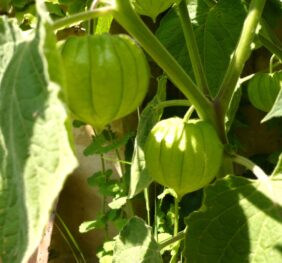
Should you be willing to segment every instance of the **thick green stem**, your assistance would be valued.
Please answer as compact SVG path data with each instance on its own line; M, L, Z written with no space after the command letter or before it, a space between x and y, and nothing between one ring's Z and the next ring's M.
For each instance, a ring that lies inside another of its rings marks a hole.
M165 72L169 78L191 102L195 107L199 115L203 119L208 120L215 124L215 117L213 111L212 104L197 87L192 80L174 58L147 27L140 18L134 11L131 6L129 0L115 0L115 10L113 16L140 44L144 49Z
M187 49L191 60L193 70L196 80L196 82L198 86L203 92L206 96L211 97L210 92L208 87L208 83L205 75L198 47L193 29L188 10L186 0L182 0L179 4L178 7L180 20L182 27L182 28L186 42Z
M249 11L245 20L239 41L234 53L232 57L225 76L220 88L219 92L216 98L217 103L221 105L220 107L223 112L223 118L225 116L239 77L248 58L250 54L251 50L251 44L253 40L255 33L257 27L265 4L266 0L252 0L250 4Z

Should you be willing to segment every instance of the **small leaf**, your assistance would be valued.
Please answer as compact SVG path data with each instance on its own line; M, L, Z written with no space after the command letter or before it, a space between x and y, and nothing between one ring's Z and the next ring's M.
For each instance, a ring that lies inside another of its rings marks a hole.
M277 176L277 178L280 177L281 179L282 175L282 153L281 153L278 160L277 164L272 174L272 178L276 179Z
M95 187L106 183L107 179L112 175L113 171L109 169L104 172L100 171L91 176L87 178L87 182L89 186Z
M95 154L103 154L107 153L111 151L119 148L127 143L129 139L133 137L133 133L131 132L126 134L121 138L119 139L114 139L110 142L109 143L106 137L102 134L98 135L93 138L93 142L84 150L84 155L87 156Z
M271 182L273 190L272 193L264 184L257 180L251 180L237 176L229 176L225 178L217 181L214 185L208 186L205 190L205 194L203 206L198 212L194 212L188 217L187 221L188 229L186 235L184 255L189 263L206 263L223 262L236 263L240 262L253 263L273 263L282 262L282 254L280 249L282 245L282 178L273 178Z
M146 107L143 111L140 117L139 123L136 136L135 141L134 151L132 159L131 172L129 192L129 198L132 198L139 193L145 189L153 180L149 175L145 166L145 162L144 153L143 149L148 135L153 126L159 121L162 114L163 110L156 107L159 103L165 100L166 96L166 84L167 78L163 75L159 80L158 91L156 96L152 100Z
M93 220L91 221L87 221L82 223L79 227L79 232L82 233L86 233L90 231L95 229L104 227L104 225L105 225L103 221L99 220Z
M123 229L117 238L115 244L113 260L113 263L158 263L162 262L162 260L159 247L157 243L154 239L152 235L152 231L150 227L146 226L145 222L141 219L137 217L133 217Z
M119 209L126 204L127 200L127 197L120 197L116 199L115 199L107 205L112 209Z

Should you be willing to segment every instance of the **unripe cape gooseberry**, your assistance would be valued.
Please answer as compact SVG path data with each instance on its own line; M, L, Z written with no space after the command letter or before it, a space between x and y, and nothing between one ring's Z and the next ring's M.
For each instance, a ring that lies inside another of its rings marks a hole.
M142 102L146 94L148 88L150 72L148 64L144 54L140 47L127 35L116 35L105 34L101 35L89 35L80 37L74 36L67 39L61 49L62 59L66 77L66 83L64 91L64 96L68 106L76 119L92 125L98 130L100 130L113 121L123 117L134 111Z
M177 117L161 120L152 129L147 139L145 146L145 156L146 166L151 177L160 184L173 189L180 198L185 194L192 192L204 187L214 179L218 172L221 165L223 150L223 146L214 128L206 121L192 119L186 122Z

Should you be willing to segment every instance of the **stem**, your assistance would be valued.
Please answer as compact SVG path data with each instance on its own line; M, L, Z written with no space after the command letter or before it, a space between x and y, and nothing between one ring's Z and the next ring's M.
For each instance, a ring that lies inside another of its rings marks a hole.
M128 161L115 159L114 158L104 157L103 155L103 159L107 161L116 162L118 162L126 165L130 165L133 163Z
M113 11L113 7L109 6L111 7L102 7L98 9L92 10L87 11L78 13L68 17L57 20L54 22L53 23L53 30L57 30L61 28L66 27L79 22L96 18L100 16L104 16L112 14L114 10Z
M193 106L191 106L186 113L183 119L185 121L183 122L188 122L188 121L190 118L195 109Z
M250 160L242 156L238 155L232 155L232 161L241 165L253 172L253 173L257 178L259 180L266 185L266 186L271 193L273 193L273 189L271 184L269 178L261 168Z
M71 244L72 242L73 245L76 249L80 256L83 262L86 262L86 260L81 249L78 244L74 237L65 223L59 214L56 211L56 216L58 220L62 226L68 237L68 238L65 236L63 232L60 228L58 224L55 223L56 226L59 230L62 235L64 235L65 238L65 241L69 244L72 251L76 254L73 249ZM69 242L71 241L71 243ZM80 262L79 260L78 262Z
M175 198L174 215L175 213L174 222L174 237L178 234L179 222L179 199L177 198Z
M57 223L55 222L54 224L57 229L59 232L62 238L63 238L67 245L70 249L72 253L72 257L73 256L76 263L80 263L81 262L77 256L75 251L73 247L70 242L66 236L63 231ZM87 262L82 258L80 258L84 261L82 262ZM2 261L0 261L0 263L2 263Z
M174 217L175 215L174 222L174 232L173 236L176 237L178 233L179 223L179 203L180 199L179 198L175 198ZM180 241L177 241L172 250L173 254L171 259L170 262L171 263L177 263L178 256L178 252L180 245Z
M166 247L167 246L171 245L171 244L184 239L185 237L185 231L180 231L182 232L176 233L178 234L173 237L160 243L159 248L160 246L160 250Z
M118 149L115 149L115 153L117 158L117 161L119 165L121 174L120 178L120 182L124 189L126 189L126 184L124 179L125 171L125 167L121 159L120 153L119 153ZM134 216L134 211L132 203L132 200L128 199L127 200L125 208L125 212L126 212L128 218L132 218L130 217ZM110 135L110 136L111 141L112 143L114 138ZM111 135L111 131L109 128L110 133Z
M241 85L245 82L250 80L255 74L256 73L254 73L239 79L238 84ZM270 66L266 68L257 72L257 73L259 72L263 72L265 73L270 72L271 74L271 68ZM279 62L275 62L277 63L273 63L272 66L272 71L276 68L282 64Z
M144 189L144 195L146 206L147 218L147 222L149 226L151 225L150 214L150 202L149 193L149 189L148 187Z
M94 34L95 30L96 24L94 19L90 19L92 20L89 20L88 25L88 31L90 32L87 32L91 35ZM92 4L90 6L89 10L93 10L96 9L97 6L99 2L99 0L93 0Z
M208 87L208 83L205 75L198 47L192 25L187 6L186 0L181 0L178 6L179 15L182 28L186 42L186 44L191 61L193 70L198 87L201 88L201 89L206 96L211 97L210 92Z
M191 106L191 103L187 100L167 100L169 101L164 101L159 103L156 107L156 109L161 109L167 107L171 107L178 106L176 107L180 106L187 107Z
M276 58L276 55L272 55L270 59L269 66L269 73L272 74L273 72L274 59Z
M100 155L102 170L102 171L104 175L106 171L105 162L103 156L103 154ZM106 210L107 204L105 195L103 195L102 208L103 206L103 214L106 214ZM108 223L109 222L105 222L105 236L106 240L109 240ZM108 179L106 177L106 183Z
M191 102L195 107L199 115L202 119L209 120L213 123L215 118L211 103L197 87L192 80L169 52L165 48L149 29L146 26L137 14L133 10L128 0L115 0L116 5L113 16L141 45L144 49L165 72L174 84Z
M255 33L257 27L265 4L266 0L252 0L250 4L249 11L245 20L239 41L232 57L226 73L217 96L216 101L221 104L221 108L223 112L223 119L226 113L238 80L240 75L247 60L251 51L251 44L253 40Z

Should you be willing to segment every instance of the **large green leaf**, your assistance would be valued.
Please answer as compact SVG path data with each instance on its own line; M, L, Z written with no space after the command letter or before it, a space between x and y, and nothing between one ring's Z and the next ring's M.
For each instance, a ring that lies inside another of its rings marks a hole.
M114 251L113 263L161 263L162 259L160 253L160 249L152 234L151 228L147 226L143 220L137 217L133 217L122 230L117 239L116 239Z
M245 10L241 0L221 0L217 1L191 0L188 5L190 14L193 24L201 58L210 88L212 94L216 95L220 84L221 84L232 54L239 38L245 16ZM193 75L191 66L181 26L180 21L175 11L172 11L163 19L159 28L156 33L161 42L166 46L171 53L191 76Z
M186 234L185 246L185 250L184 254L187 258L187 262L192 263L196 262L207 263L220 262L239 263L275 263L282 262L282 187L282 175L271 178L272 192L268 186L257 180L251 180L241 177L230 176L220 180L205 189L205 196L203 205L199 212L194 212L187 220L188 230Z
M60 62L55 43L55 38L52 31L50 31L46 22L42 21L37 36L33 40L20 43L17 47L13 56L4 73L0 90L0 257L3 263L12 263L26 262L41 240L44 228L48 221L50 212L67 176L75 167L77 163L69 142L67 128L69 124L64 106L59 98L59 88L62 83Z

